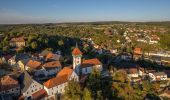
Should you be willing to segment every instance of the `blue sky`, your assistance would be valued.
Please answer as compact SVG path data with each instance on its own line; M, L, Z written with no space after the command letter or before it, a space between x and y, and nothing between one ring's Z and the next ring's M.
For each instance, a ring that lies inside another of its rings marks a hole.
M31 23L48 23L67 22L71 22L102 21L170 21L170 0L1 0L0 3L0 24L10 24Z

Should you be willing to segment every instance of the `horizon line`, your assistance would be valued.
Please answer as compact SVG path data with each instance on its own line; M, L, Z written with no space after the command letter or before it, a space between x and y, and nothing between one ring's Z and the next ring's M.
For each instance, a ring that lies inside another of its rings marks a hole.
M114 22L118 22L122 23L120 22L125 23L143 23L156 22L170 22L170 20L166 20L162 21L158 20L152 21L115 21L117 20L113 21L109 20L111 21L69 21L63 22L65 21L61 22L51 22L47 23L49 22L46 22L42 23L44 22L40 23L42 22L38 23L13 23L9 24L7 23L3 23L1 24L0 22L0 25L29 25L34 24L32 25L41 24L72 24L76 23L74 24L79 23L83 23L81 24L86 23L105 23Z

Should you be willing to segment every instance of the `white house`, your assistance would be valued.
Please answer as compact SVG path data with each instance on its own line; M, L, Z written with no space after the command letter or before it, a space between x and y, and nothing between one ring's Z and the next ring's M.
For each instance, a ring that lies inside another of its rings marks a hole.
M138 70L139 76L143 76L146 75L144 71L144 68L140 67L139 68Z
M18 67L22 69L20 70L23 70L24 72L26 64L28 63L29 59L22 59L24 60L19 60L17 63Z
M0 95L7 95L7 94L12 96L16 96L20 95L20 86L18 81L15 77L11 75L6 75L8 76L5 76L0 79L1 83L0 86Z
M81 70L81 74L87 74L91 73L93 69L98 69L96 70L102 71L103 70L102 65L102 63L96 58L93 59L83 60L81 65L81 69L79 70Z
M25 99L26 100L30 99L29 100L32 98L32 94L33 94L38 91L42 89L43 89L43 85L42 85L33 79L32 78L28 73L29 72L24 71L20 77L20 81L22 82L21 87L21 92L23 96Z
M22 53L18 54L17 54L12 57L8 60L8 62L11 66L16 65L19 60L21 60L31 58L26 54Z
M55 96L57 94L61 94L65 92L65 88L67 85L69 80L73 79L77 81L78 81L78 76L73 70L73 69L65 67L66 68L64 68L57 74L55 78L50 79L46 82L44 84L44 89L48 92L46 93L50 96Z
M150 82L151 81L158 81L167 80L167 74L166 74L163 72L156 72L154 73L149 73Z

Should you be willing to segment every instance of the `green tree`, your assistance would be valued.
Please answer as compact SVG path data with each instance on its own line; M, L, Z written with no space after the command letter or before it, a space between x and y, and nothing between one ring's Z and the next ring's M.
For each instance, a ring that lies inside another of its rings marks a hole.
M31 43L31 48L33 49L37 49L38 45L36 41L35 41Z
M97 97L98 94L97 93L100 89L101 91L101 79L100 81L101 77L100 72L97 70L95 69L94 68L88 78L87 83L87 87L89 87L89 88L92 92L93 98L97 98L98 96Z
M78 82L74 80L70 80L68 83L68 84L65 88L65 92L64 96L65 98L63 99L68 99L68 98L72 100L80 100L81 96L81 90L80 86Z
M84 88L83 95L83 100L92 100L91 93L87 88Z
M62 40L58 41L58 45L61 46L65 45L64 44L64 42L65 41Z

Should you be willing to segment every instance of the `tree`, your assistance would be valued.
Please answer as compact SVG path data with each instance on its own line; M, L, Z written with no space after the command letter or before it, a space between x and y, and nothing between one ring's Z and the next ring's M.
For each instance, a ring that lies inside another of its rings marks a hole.
M64 44L64 42L65 41L62 40L58 41L58 45L61 46L65 45Z
M38 46L37 42L35 41L31 43L31 47L32 49L36 49Z
M101 79L100 81L101 77L100 72L98 70L94 69L93 69L89 76L87 80L87 87L92 91L92 95L95 100L98 96L97 97L98 94L97 93L100 89L101 91Z
M154 82L153 84L152 82L151 89L155 92L157 92L160 88L160 84L156 82Z
M91 94L91 92L86 88L84 88L83 95L83 100L91 100L92 99Z
M120 81L120 82L124 83L127 79L126 75L127 77L126 72L122 71L117 71L119 72L113 73L112 78L114 80Z
M73 79L74 80L71 80L69 81L67 87L66 85L65 90L64 99L68 99L68 98L72 100L80 100L81 94L81 89L79 83Z
M8 52L9 50L9 46L5 46L1 49L5 52Z

